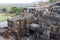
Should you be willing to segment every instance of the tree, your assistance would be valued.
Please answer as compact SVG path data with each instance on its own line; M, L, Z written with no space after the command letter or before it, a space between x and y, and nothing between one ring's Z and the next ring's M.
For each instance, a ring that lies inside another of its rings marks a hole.
M24 8L23 7L19 7L17 11L19 13L21 13L22 12Z
M49 0L50 3L52 3L52 0Z
M50 4L51 3L58 1L59 0L49 0Z
M5 11L8 9L4 8L2 10L3 12L7 12Z
M16 13L18 9L17 7L11 7L10 13Z
M18 14L22 12L23 11L23 7L11 7L10 13L14 13Z

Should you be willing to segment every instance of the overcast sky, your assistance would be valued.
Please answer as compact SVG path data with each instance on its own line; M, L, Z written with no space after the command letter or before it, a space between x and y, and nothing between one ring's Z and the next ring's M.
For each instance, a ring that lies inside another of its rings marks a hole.
M48 1L46 0L0 0L0 3L30 3L38 1Z

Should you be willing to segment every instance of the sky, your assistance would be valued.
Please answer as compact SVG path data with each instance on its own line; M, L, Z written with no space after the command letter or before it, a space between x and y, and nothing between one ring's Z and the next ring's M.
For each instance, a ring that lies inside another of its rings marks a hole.
M38 1L48 1L46 0L0 0L0 3L30 3Z

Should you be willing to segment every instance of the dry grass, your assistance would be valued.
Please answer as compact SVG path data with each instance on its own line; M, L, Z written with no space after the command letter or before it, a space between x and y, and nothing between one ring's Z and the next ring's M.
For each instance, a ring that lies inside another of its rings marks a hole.
M12 14L6 13L8 14L4 13L0 13L0 23L2 21L6 21L8 18L8 16L14 16L16 14Z

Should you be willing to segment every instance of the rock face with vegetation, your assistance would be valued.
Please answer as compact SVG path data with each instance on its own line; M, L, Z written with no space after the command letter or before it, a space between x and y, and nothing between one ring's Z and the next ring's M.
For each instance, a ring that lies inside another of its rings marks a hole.
M0 8L0 27L8 26L7 25L7 19L11 16L16 16L14 15L19 14L23 11L23 7L17 7L16 6L9 8L9 9L5 7L3 9L3 6L1 10Z
M4 8L0 9L1 10L0 15L0 23L2 21L6 21L8 17L9 16L13 16L17 14L20 14L23 10L25 8L21 7L17 7L15 6L13 7L9 8L11 9ZM8 10L9 10L9 11L8 12Z

